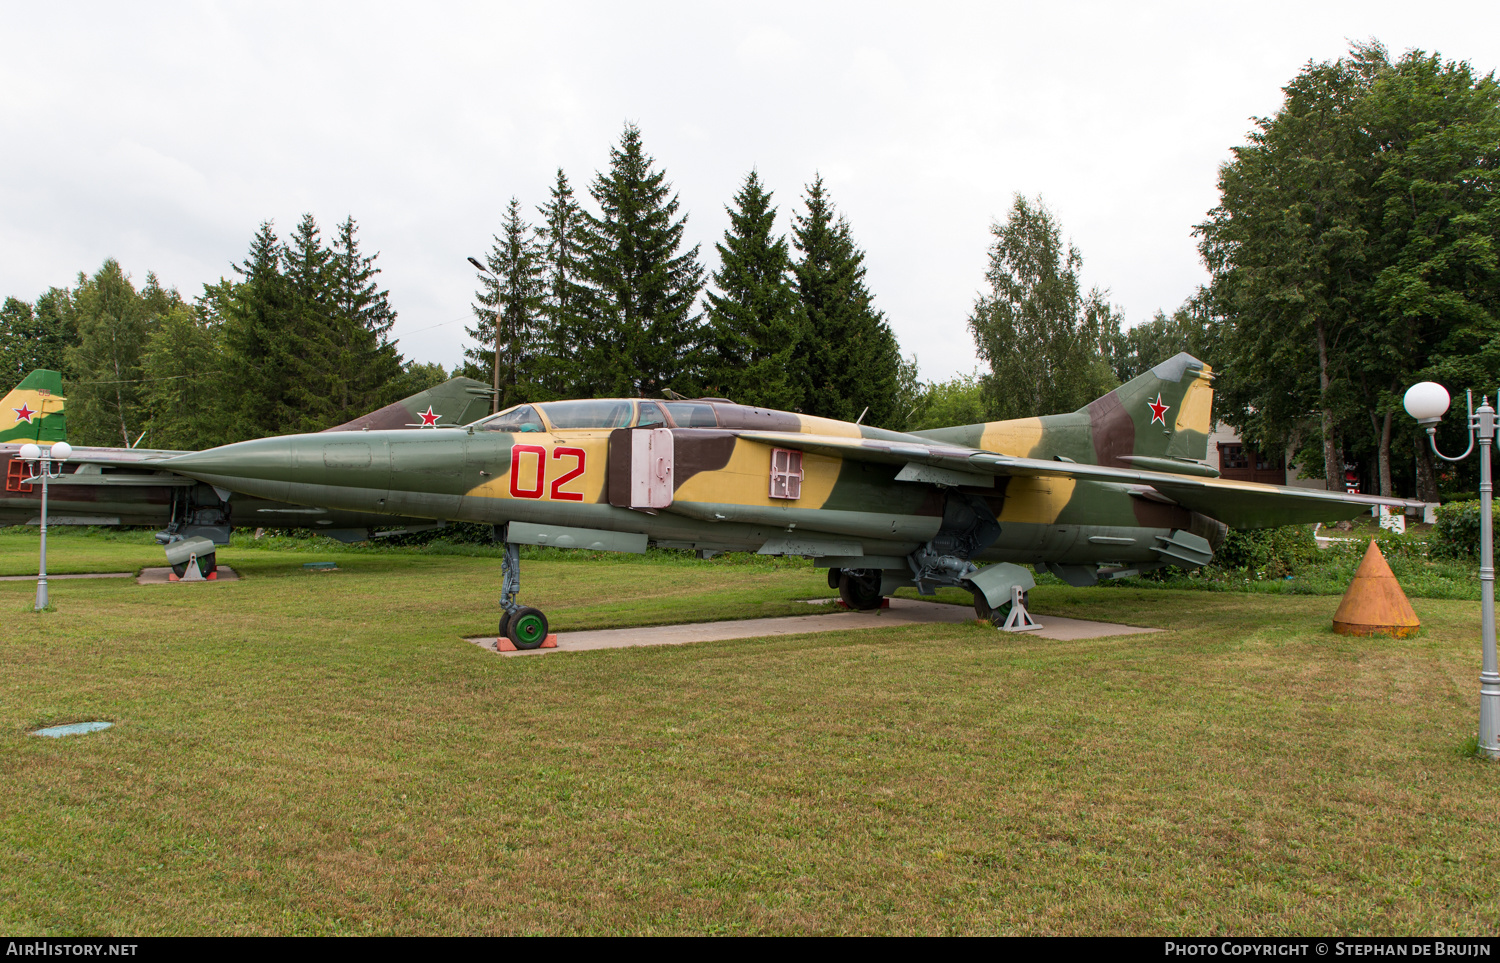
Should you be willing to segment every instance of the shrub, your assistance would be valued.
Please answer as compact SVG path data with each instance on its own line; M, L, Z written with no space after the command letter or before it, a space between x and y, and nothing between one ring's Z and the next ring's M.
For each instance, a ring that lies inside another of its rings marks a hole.
M1430 542L1431 556L1464 559L1478 556L1481 524L1480 502L1476 501L1456 501L1441 505L1435 509L1436 518ZM1500 518L1500 506L1492 505L1492 519Z
M1319 550L1310 526L1293 525L1277 528L1249 530L1230 530L1225 542L1216 550L1213 565L1226 569L1263 571L1267 576L1278 577L1290 574L1314 558Z

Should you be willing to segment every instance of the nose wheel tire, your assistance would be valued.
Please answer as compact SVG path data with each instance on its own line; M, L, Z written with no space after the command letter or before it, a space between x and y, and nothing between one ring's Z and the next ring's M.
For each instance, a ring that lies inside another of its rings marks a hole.
M882 576L880 570L841 570L838 587L842 599L849 608L856 610L871 610L879 608L882 600L881 587Z
M506 637L510 618L510 613L502 610L498 626L498 635L502 637Z
M548 636L548 621L542 612L534 608L523 607L507 619L503 618L501 624L505 635L519 650L527 650L539 648Z

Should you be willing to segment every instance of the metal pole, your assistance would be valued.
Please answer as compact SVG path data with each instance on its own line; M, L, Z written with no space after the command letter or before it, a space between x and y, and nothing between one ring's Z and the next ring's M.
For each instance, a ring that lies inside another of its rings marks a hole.
M44 455L40 461L41 471L42 496L40 522L40 557L38 583L35 611L43 611L48 605L48 593L46 569L47 505L48 499L48 481L50 474L50 458Z
M1500 670L1497 666L1497 653L1494 585L1495 580L1493 542L1491 448L1495 437L1496 413L1485 397L1475 416L1480 449L1481 553L1480 575L1482 596L1482 662L1478 743L1480 751L1492 759L1500 759Z

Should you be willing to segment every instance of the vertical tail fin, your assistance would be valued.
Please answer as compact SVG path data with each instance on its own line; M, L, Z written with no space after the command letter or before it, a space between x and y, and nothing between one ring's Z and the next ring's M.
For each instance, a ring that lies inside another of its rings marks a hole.
M476 379L459 376L346 423L326 429L330 431L383 430L426 426L467 424L490 413L492 389Z
M1166 466L1149 464L1153 460L1202 461L1206 458L1208 437L1212 430L1213 372L1208 365L1186 353L1180 353L1083 408L1078 414L1087 414L1097 465L1126 466L1161 468Z
M1061 459L1106 466L1206 473L1190 463L1206 459L1208 437L1212 430L1213 373L1208 365L1186 353L1180 353L1075 412L915 432L920 436L1012 455L1043 459Z
M0 403L0 443L19 444L29 442L45 445L66 440L65 407L61 375L55 371L40 369L30 372Z

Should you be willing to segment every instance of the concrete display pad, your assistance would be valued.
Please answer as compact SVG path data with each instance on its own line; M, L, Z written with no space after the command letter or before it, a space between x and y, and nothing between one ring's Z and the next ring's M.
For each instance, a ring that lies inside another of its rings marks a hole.
M224 565L219 565L216 570L217 578L212 580L205 579L202 583L196 582L172 581L169 577L172 571L170 567L150 568L143 569L137 580L138 584L210 584L238 579L238 575L229 567Z
M971 607L893 597L889 608L867 612L849 611L825 614L560 633L556 648L497 653L507 656L540 655L548 653L687 643L859 629L874 629L915 624L956 623L975 621L975 613ZM1042 628L1023 634L1062 641L1154 632L1162 630L1049 616L1035 616ZM466 640L490 651L496 651L495 637L479 637ZM996 629L996 637L1010 637Z

